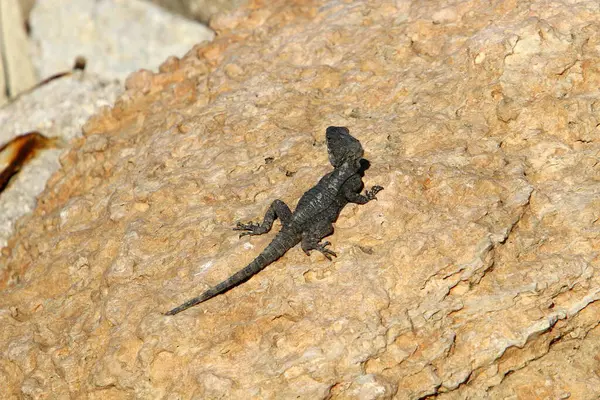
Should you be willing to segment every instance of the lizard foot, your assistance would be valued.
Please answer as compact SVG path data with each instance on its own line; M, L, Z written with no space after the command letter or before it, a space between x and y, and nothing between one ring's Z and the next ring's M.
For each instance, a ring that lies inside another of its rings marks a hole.
M368 199L369 201L372 200L377 200L376 195L379 192L384 189L382 186L376 186L378 185L374 186L369 190L366 191L365 195Z
M333 255L333 257L337 257L337 254L333 251L326 248L326 246L330 245L331 243L327 241L321 244L318 244L315 249L322 253L327 259L331 261Z
M313 248L309 249L303 249L305 253L305 254L310 255L310 250L316 250L322 253L327 259L331 261L333 255L333 257L337 257L337 254L333 251L325 247L331 244L331 243L327 241L327 242L315 244Z
M252 222L246 223L244 223L238 222L234 228L233 229L233 230L238 231L246 231L239 234L240 238L247 235L259 235L263 233L260 228L260 224Z

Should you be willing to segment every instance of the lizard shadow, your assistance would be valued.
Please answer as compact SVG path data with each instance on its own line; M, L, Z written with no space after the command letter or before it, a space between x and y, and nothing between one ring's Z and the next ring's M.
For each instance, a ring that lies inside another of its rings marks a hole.
M359 164L360 162L360 167L358 171L356 172L361 176L359 177L363 178L366 170L370 168L371 165L369 161L368 160L363 158L364 159L360 159Z

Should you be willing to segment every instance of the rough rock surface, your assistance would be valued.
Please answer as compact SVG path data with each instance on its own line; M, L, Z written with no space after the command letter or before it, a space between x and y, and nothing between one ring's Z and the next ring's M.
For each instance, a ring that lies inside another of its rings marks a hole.
M172 55L181 56L195 44L213 38L213 32L203 25L172 14L152 4L139 0L44 0L36 3L30 15L31 37L34 44L34 63L40 76L44 78L71 68L76 57L83 56L87 59L87 70L107 79L117 78L122 79L139 68L156 69L165 58Z
M24 215L31 212L36 204L36 198L44 189L47 181L60 166L58 156L68 148L71 140L81 135L81 127L91 115L97 113L99 109L113 104L118 94L123 91L117 83L101 81L96 75L78 73L74 75L55 80L23 95L10 104L0 109L0 145L8 142L15 137L35 129L48 137L56 137L61 139L61 148L42 151L13 178L10 184L0 195L0 248L6 246L8 238L12 235L16 221ZM6 266L0 263L0 281Z
M21 224L3 261L19 283L4 290L0 302L0 382L10 396L94 398L189 398L489 399L588 399L600 397L600 328L599 201L600 33L598 1L567 2L544 0L536 2L406 1L255 2L212 23L220 35L215 42L196 47L181 60L170 58L156 75L142 71L129 77L126 92L112 109L88 121L85 137L63 160L34 213ZM176 316L167 318L163 313L242 267L266 245L271 236L239 240L230 229L237 220L257 219L276 197L293 204L328 168L323 136L326 125L346 125L362 141L371 164L364 181L385 186L376 203L344 209L331 240L339 258L330 263L317 253L308 258L297 248L239 288Z

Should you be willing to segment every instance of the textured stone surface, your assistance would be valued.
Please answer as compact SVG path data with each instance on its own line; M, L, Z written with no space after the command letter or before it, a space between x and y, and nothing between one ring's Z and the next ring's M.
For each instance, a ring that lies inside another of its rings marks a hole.
M31 92L23 95L10 104L0 110L0 145L8 142L15 137L36 129L48 137L61 138L62 148L42 151L12 180L10 184L0 195L0 248L6 246L8 238L12 235L16 221L24 215L32 211L36 204L36 198L45 187L47 181L60 166L59 157L69 146L71 140L81 135L81 127L86 120L104 106L112 105L121 89L118 84L111 82L104 82L90 74L76 75L59 79L42 86ZM5 269L6 265L0 264L0 278Z
M546 0L535 2L340 2L257 2L211 23L220 34L214 43L197 46L181 60L170 58L156 75L143 71L128 77L128 90L115 105L85 124L85 137L62 161L62 169L53 177L32 216L25 219L2 260L18 284L5 289L0 298L0 384L11 395L104 398L304 398L416 399L436 396L443 399L584 399L600 397L599 358L599 203L598 158L600 29L598 1L565 2ZM340 257L330 263L317 253L308 258L297 248L239 288L172 318L161 314L241 268L263 248L271 236L240 240L230 229L237 220L257 219L276 197L292 204L328 169L323 135L327 125L346 125L362 141L371 164L364 181L385 186L377 202L344 210L331 240Z
M193 45L204 40L212 40L213 32L203 25L172 14L150 3L138 0L45 0L36 3L30 15L31 37L35 45L34 63L40 76L44 78L71 68L76 57L83 56L88 60L87 70L105 78L116 78L123 79L130 73L140 68L156 69L165 58L172 55L181 56Z

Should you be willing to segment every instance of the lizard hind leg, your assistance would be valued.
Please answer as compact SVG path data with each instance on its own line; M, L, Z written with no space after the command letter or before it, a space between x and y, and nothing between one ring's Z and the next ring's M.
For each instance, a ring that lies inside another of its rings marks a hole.
M284 226L290 223L292 217L292 213L288 206L282 200L275 200L270 206L265 215L262 223L253 223L255 222L244 223L238 222L234 230L243 231L239 236L240 238L247 235L260 235L268 232L271 230L274 220L278 218Z
M328 242L321 242L321 239L332 234L333 232L333 225L328 221L323 221L313 226L308 230L303 233L301 245L303 251L309 256L311 250L316 250L322 253L328 260L332 260L332 256L336 258L337 254L326 247L332 243Z

